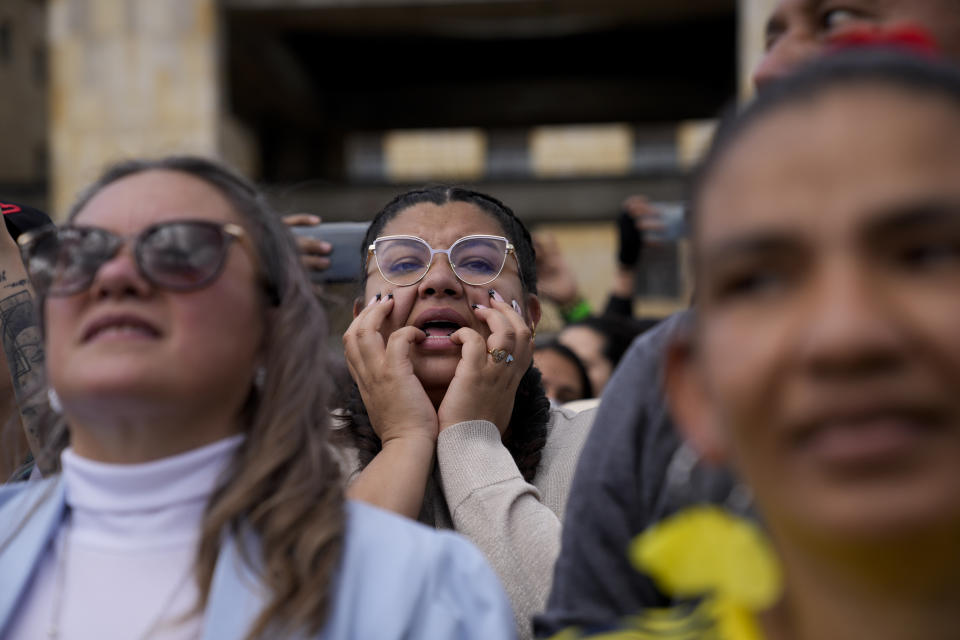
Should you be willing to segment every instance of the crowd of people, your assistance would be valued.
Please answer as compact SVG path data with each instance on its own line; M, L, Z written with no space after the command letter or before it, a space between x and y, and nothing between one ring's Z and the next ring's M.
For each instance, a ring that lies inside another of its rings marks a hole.
M4 204L8 234L0 233L0 318L8 376L0 390L4 485L0 485L0 637L7 639L500 638L697 638L793 640L947 640L959 637L960 549L960 334L953 325L960 298L960 9L954 0L865 0L837 6L812 0L780 0L768 24L766 54L755 75L758 97L726 115L692 180L686 218L696 287L691 308L661 321L632 317L632 282L646 233L662 224L645 198L629 196L621 213L618 275L603 313L592 313L550 241L535 238L505 202L471 189L441 186L401 192L370 219L352 322L343 335L346 382L326 345L327 325L308 272L328 265L329 244L289 233L309 216L281 217L255 185L213 161L189 157L125 161L107 169L77 200L61 226L17 205ZM536 335L544 300L558 305L570 323L554 335Z

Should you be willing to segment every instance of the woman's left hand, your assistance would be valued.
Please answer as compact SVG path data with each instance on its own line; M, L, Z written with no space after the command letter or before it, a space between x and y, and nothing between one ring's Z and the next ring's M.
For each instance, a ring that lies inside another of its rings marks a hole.
M485 339L475 330L464 327L451 334L451 340L462 346L461 359L437 413L440 430L457 423L470 420L487 420L495 424L502 434L508 427L513 408L517 388L532 360L533 344L531 327L519 312L520 306L514 301L507 303L496 294L490 298L490 307L482 306L474 310L475 314L491 328L491 335ZM499 361L489 352L502 350L511 357Z

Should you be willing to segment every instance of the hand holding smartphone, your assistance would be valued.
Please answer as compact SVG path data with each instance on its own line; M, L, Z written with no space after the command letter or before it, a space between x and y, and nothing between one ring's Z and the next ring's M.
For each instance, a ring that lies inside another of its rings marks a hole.
M316 283L338 283L359 281L363 266L363 240L369 226L369 222L335 222L304 226L291 226L291 231L298 236L320 239L330 244L332 249L329 255L330 266L322 270L311 270L311 280Z
M679 202L658 202L651 205L659 215L661 225L660 229L646 231L648 239L661 243L674 243L686 236L685 205Z

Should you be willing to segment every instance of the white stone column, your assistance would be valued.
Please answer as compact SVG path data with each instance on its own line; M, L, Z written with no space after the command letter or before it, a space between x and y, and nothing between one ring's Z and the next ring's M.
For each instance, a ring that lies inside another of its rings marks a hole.
M745 99L754 93L751 78L753 71L762 57L764 51L765 37L765 27L768 19L777 3L777 0L738 0L738 41L739 91L741 98Z
M48 17L50 66L51 212L61 217L80 189L97 177L104 166L122 158L178 153L191 153L218 157L220 110L219 27L216 0L50 0Z

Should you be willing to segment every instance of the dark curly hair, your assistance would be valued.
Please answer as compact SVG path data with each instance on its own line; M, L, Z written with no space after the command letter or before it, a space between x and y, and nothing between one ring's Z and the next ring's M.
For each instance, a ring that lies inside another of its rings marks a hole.
M530 233L511 209L494 197L464 188L445 186L431 186L402 193L394 198L373 217L362 246L366 259L366 249L376 238L391 219L412 206L423 203L441 205L453 202L468 202L495 218L514 247L520 268L521 282L526 293L536 293L535 253ZM543 389L540 372L531 365L519 383L510 422L502 440L525 480L532 482L540 462L542 449L546 441L546 427L550 413L550 406ZM341 433L348 443L357 448L362 469L381 451L382 445L371 424L356 383L349 387L341 405L345 413L338 417L346 423ZM365 270L361 282L361 292L366 283Z

